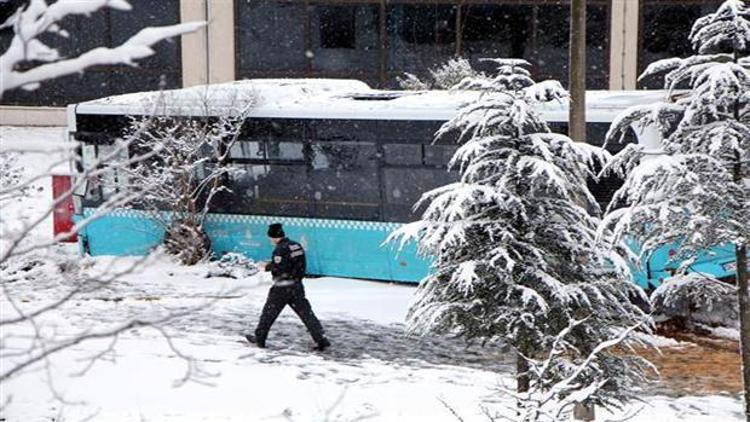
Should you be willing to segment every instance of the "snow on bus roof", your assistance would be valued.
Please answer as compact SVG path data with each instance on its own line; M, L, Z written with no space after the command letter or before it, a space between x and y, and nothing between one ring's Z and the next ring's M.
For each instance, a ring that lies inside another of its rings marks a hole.
M475 100L480 93L475 91L389 91L372 89L362 81L340 79L256 79L162 91L154 91L113 96L73 105L76 114L118 114L137 115L150 114L187 115L216 115L237 112L249 106L249 117L279 118L445 120L451 118L461 106ZM626 108L634 105L660 102L666 100L666 91L587 91L587 121L609 122L620 112ZM544 103L540 110L548 121L567 121L567 101Z

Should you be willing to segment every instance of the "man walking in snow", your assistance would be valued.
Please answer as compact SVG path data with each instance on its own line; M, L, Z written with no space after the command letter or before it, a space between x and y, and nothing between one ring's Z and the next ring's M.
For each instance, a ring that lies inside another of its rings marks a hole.
M306 272L306 261L304 249L299 243L292 241L286 237L281 224L276 223L269 226L267 235L275 246L272 256L272 260L263 266L264 271L271 271L273 279L273 285L270 289L259 321L254 335L250 334L245 335L247 340L261 348L265 348L265 344L270 328L284 307L288 305L295 311L307 328L317 345L314 349L321 351L330 346L329 340L324 336L323 329L310 304L305 295L302 279Z

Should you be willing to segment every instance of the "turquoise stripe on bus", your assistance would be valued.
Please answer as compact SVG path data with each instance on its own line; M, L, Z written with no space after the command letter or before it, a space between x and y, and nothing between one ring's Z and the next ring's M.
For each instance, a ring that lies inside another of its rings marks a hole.
M282 223L289 238L299 241L307 251L308 273L318 275L347 277L416 283L428 274L430 261L417 256L415 245L408 245L400 252L392 245L381 246L389 234L402 225L399 223L283 217L255 215L208 214L204 226L216 255L237 251L257 261L268 261L273 247L266 235L267 226L272 223ZM88 224L83 233L90 255L143 255L160 244L165 230L145 212L131 209L114 210ZM94 209L86 208L83 217L91 216ZM164 212L163 216L168 220L169 214Z
M429 273L430 261L417 256L415 243L408 244L401 252L393 245L381 246L389 234L402 225L398 223L268 216L258 215L209 214L206 219L205 229L212 242L212 250L218 255L229 252L238 252L258 261L268 260L273 249L266 235L267 226L272 223L282 223L289 237L302 243L307 252L308 274L417 283ZM87 225L79 237L79 244L86 242L90 255L144 255L162 242L164 229L145 212L131 209L114 210ZM676 245L664 245L653 253L648 264L644 260L640 268L632 267L633 282L644 288L657 287L678 264L670 262L669 251ZM718 277L734 276L735 271L727 269L727 265L735 260L732 247L720 246L699 255L689 270ZM75 221L93 215L94 209L86 208L83 215L76 216ZM630 247L637 253L638 246L631 241Z

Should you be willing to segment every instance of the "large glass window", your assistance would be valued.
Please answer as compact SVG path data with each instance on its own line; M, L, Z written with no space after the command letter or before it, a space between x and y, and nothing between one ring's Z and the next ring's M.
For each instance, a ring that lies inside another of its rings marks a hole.
M379 158L375 141L374 122L330 121L319 121L311 124L313 134L311 148L311 180L316 207L316 216L334 218L380 220L380 197L378 171Z
M242 129L241 142L236 143L230 152L231 158L236 159L266 159L272 161L291 161L304 164L305 132L305 126L303 121L287 119L259 119L246 122Z
M444 122L436 121L428 121L391 120L387 121L380 121L377 126L378 138L381 143L394 143L429 144L433 142L436 133Z
M379 26L379 7L375 5L318 5L310 8L311 46L311 65L313 71L334 74L361 75L372 80L377 77L380 47Z
M721 0L641 0L641 15L640 24L638 66L639 73L643 72L650 63L661 59L673 57L685 57L693 54L692 46L687 38L696 19L715 11L722 2ZM658 75L639 81L639 87L647 89L663 89L663 75Z
M389 67L391 71L416 73L425 74L428 69L444 62L456 54L456 18L458 6L447 4L396 4L392 2L388 9L387 26L389 49Z
M457 55L468 57L477 65L480 57L509 57L524 58L532 62L534 75L538 80L552 78L567 82L569 15L569 2L565 0L520 1L516 0L442 0L438 1L392 0L311 0L307 2L286 0L236 0L238 5L237 22L238 73L240 77L306 76L325 77L354 77L375 85L397 86L396 78L407 72L425 76L430 69ZM609 22L610 0L590 0L587 9L587 49L588 87L602 89L608 86Z
M570 7L568 2L541 2L537 4L491 4L476 2L480 4L465 4L461 10L461 29L462 35L461 54L475 61L480 58L491 57L504 57L523 58L531 62L534 68L532 73L536 80L557 79L567 86L568 74L569 12ZM605 1L589 1L587 8L587 85L589 89L603 89L608 86L609 22L609 3Z
M275 76L311 76L352 77L375 83L379 69L380 39L379 25L380 19L378 2L368 2L374 4L345 4L341 2L312 2L272 0L238 0L237 40L238 62L238 74L239 78Z
M308 176L306 156L305 126L303 122L295 120L273 119L249 120L243 127L243 131L240 137L230 150L229 166L231 167L227 184L232 193L224 195L217 201L216 210L237 213L306 216L313 215L313 200L310 182Z
M137 91L178 88L182 85L181 59L179 41L164 41L154 45L155 55L139 61L136 67L123 65L113 66L100 66L88 69L84 73L72 75L44 82L38 89L31 91L17 89L4 93L0 100L2 104L16 105L63 106L68 104L113 95ZM63 20L61 26L71 34L68 39L46 33L42 39L50 46L57 47L61 57L74 57L99 46L118 46L144 27L173 24L180 22L179 0L164 0L156 2L137 2L131 11L103 10L87 16L69 16ZM11 27L0 30L0 51L5 51L13 35ZM29 67L39 63L23 63L22 67Z
M236 21L239 77L251 77L270 73L277 76L302 75L308 70L308 59L306 55L305 30L306 10L303 2L246 0L237 0L238 10Z
M383 219L387 221L408 222L419 218L424 209L412 210L415 204L425 192L455 181L458 177L457 173L447 171L447 164L458 146L453 138L447 137L434 144L434 135L444 122L436 121L379 121L378 126L378 137L383 149L383 166L381 171L383 196Z
M422 165L422 151L423 145L413 144L383 144L384 158L384 163L387 165L403 165L418 166Z
M408 222L418 220L424 210L424 206L414 211L413 207L424 193L441 186L454 182L458 179L457 173L450 173L443 169L413 168L384 168L383 173L383 187L385 196L384 213L384 221Z
M311 190L305 165L265 164L244 164L235 162L230 164L232 168L229 176L228 187L232 190L230 195L222 195L221 199L215 202L215 209L219 211L244 214L259 214L301 216L311 216L313 209L310 194Z

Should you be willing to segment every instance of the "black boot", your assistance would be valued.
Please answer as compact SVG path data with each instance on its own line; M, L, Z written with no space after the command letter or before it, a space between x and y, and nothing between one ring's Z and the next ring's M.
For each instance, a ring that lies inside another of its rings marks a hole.
M324 337L321 341L320 340L314 348L312 349L318 351L323 351L332 345L328 339Z
M247 340L247 341L253 344L257 344L255 345L260 348L264 348L266 347L265 342L264 340L261 341L252 334L247 334L244 336Z

